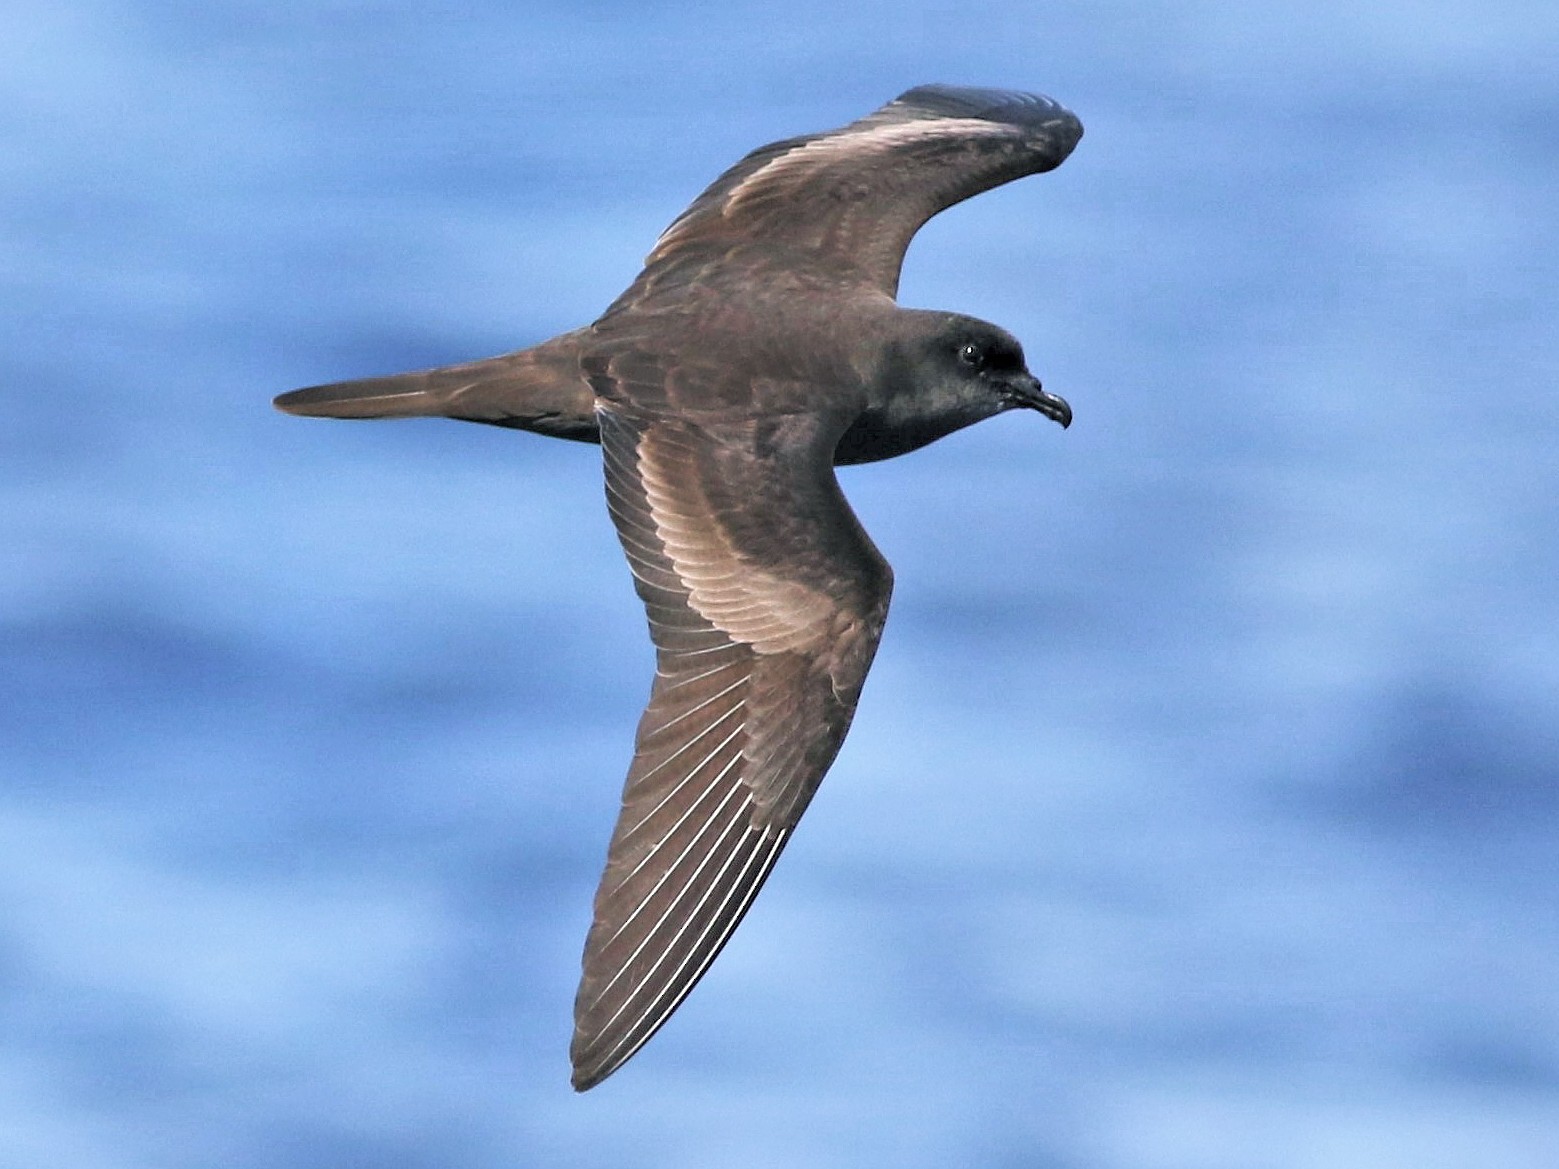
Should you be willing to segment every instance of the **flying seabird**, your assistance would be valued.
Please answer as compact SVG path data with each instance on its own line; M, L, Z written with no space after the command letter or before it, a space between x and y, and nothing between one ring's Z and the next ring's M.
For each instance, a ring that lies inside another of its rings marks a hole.
M1019 342L1001 328L961 314L903 309L895 301L902 259L913 234L938 211L1003 183L1058 167L1083 134L1076 116L1046 96L928 84L837 130L787 139L756 149L722 175L662 233L633 284L592 324L528 349L462 365L301 389L274 400L286 413L339 418L438 416L515 428L602 445L607 503L647 614L657 662L585 948L571 1051L574 1087L583 1092L618 1069L657 1031L696 984L742 919L839 749L849 726L887 614L893 574L843 497L832 467L895 457L1004 410L1031 408L1067 427L1072 409L1028 372Z

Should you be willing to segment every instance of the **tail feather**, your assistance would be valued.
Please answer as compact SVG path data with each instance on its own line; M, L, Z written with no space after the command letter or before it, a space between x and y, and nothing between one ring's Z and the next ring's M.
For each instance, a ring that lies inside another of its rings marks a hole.
M278 409L294 415L337 418L445 417L529 430L560 437L596 442L600 441L594 413L594 394L579 368L577 335L565 334L537 347L488 359L422 371L308 387L278 396L273 402Z
M276 408L291 414L316 417L356 418L441 416L451 394L437 383L449 370L433 370L392 376L363 379L309 387L280 395L273 401Z

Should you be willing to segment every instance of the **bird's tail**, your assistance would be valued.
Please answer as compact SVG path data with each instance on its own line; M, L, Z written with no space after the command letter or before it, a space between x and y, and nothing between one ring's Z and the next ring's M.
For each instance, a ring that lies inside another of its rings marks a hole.
M579 337L570 332L536 347L488 359L423 371L314 386L282 394L273 401L278 409L294 415L339 418L445 417L531 430L560 437L599 442L593 394L578 365Z

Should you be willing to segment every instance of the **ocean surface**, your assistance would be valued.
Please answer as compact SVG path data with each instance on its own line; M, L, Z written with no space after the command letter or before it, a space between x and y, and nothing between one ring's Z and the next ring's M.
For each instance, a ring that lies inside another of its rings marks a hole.
M1549 1169L1559 1144L1559 9L1547 3L926 3L20 3L0 16L0 1167L98 1169L995 1167L1029 1169ZM1076 409L1072 430L1008 415L898 461L843 471L844 488L898 576L891 622L849 742L746 924L671 1024L620 1074L582 1098L568 1089L566 1054L578 957L652 659L589 447L446 421L345 424L282 417L268 402L291 387L493 355L592 320L631 278L656 235L720 169L763 141L842 124L922 81L1032 88L1071 105L1088 129L1070 162L941 215L910 249L900 300L994 319L1023 339L1034 371Z

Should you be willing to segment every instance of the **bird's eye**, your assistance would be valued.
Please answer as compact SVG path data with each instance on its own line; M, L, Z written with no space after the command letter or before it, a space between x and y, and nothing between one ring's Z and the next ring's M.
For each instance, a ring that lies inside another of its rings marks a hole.
M984 354L980 347L971 341L961 347L958 355L961 362L973 368L979 368L984 362Z

